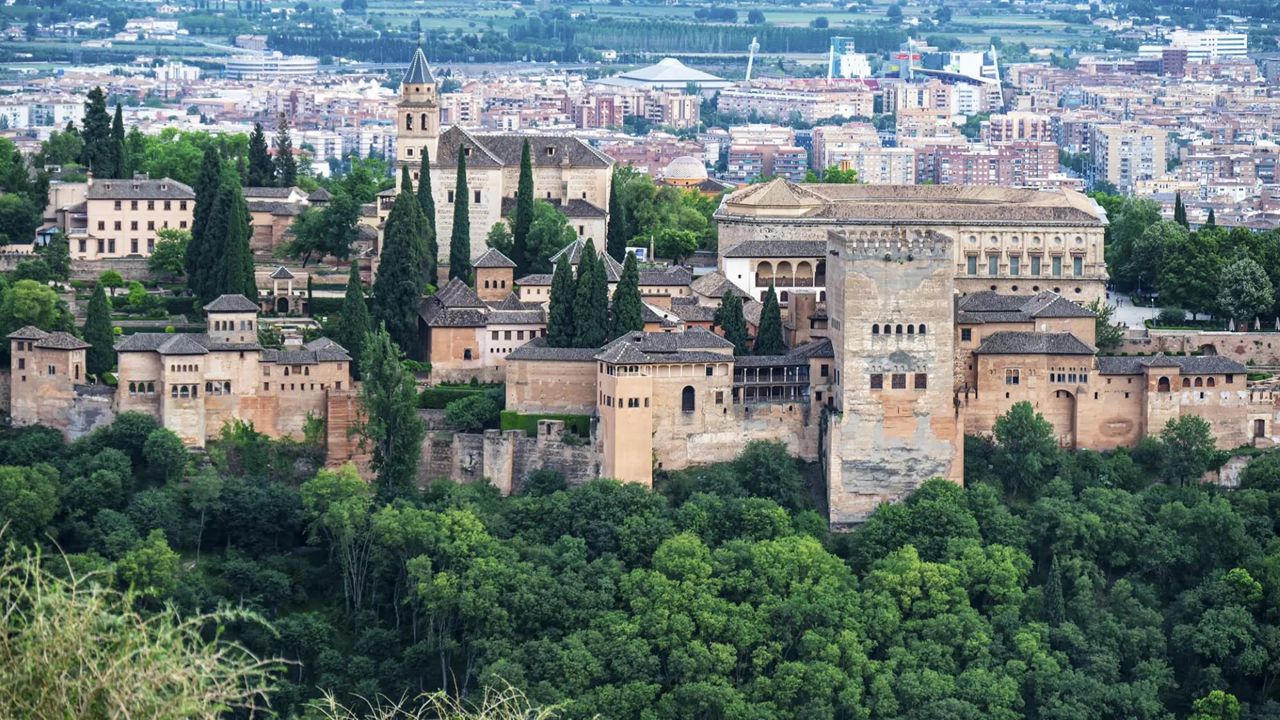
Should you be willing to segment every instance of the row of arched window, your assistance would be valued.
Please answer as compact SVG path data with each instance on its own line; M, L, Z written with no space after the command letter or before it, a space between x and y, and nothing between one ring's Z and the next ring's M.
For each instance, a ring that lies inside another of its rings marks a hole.
M214 381L205 383L205 391L207 395L211 394L216 395L231 394L231 385L230 381Z
M198 397L198 386L193 384L176 384L171 386L170 394L172 398L194 398Z
M155 382L128 382L128 392L130 396L155 394Z
M171 372L199 372L199 366L194 364L171 364L170 369Z
M924 335L928 332L925 324L897 324L895 325L887 323L885 324L873 324L871 331L872 335Z
M1216 387L1216 379L1213 377L1204 378L1200 377L1191 378L1187 377L1182 377L1181 382L1181 388L1204 387ZM1171 392L1171 384L1169 378L1163 376L1158 379L1157 386L1157 392Z
M217 320L212 322L214 331L233 331L237 330L236 321L226 320ZM253 321L249 320L240 320L238 329L241 331L248 331L253 330Z

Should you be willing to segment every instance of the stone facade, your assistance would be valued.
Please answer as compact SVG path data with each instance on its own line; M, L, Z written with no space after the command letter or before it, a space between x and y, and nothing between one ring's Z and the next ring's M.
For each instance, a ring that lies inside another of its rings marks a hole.
M148 257L154 249L158 231L166 228L189 229L194 208L195 194L189 186L168 178L153 180L141 175L131 179L105 179L89 181L83 205L75 205L59 211L59 222L69 239L71 258L77 261L122 258L133 256Z
M8 404L11 422L15 426L40 424L55 428L71 439L81 437L98 425L111 422L114 417L111 389L105 386L89 385L85 378L85 355L89 345L65 332L47 332L28 326L9 334L11 357L8 391Z
M442 477L464 482L488 481L506 495L518 492L529 475L538 470L546 469L561 473L570 485L578 485L601 475L597 450L593 443L578 445L564 442L564 422L554 420L544 420L539 422L536 436L530 438L522 431L487 430L482 434L431 432L424 439L418 473L418 483L423 486Z

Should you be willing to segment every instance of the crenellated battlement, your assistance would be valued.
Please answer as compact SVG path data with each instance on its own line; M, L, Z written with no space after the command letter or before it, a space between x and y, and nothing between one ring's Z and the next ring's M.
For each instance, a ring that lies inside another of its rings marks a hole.
M841 254L848 258L865 260L876 259L892 262L906 262L916 260L953 260L953 239L930 229L902 227L881 228L851 228L829 232L828 245L837 244L842 248Z

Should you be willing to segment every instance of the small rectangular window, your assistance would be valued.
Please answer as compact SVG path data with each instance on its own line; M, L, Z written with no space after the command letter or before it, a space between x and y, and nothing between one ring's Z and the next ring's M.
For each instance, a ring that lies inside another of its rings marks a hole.
M968 328L962 328L961 331L961 340L966 342L971 341L972 337L972 330Z
M1020 370L1016 368L1011 368L1005 370L1005 385L1020 385Z
M923 373L916 373L913 378L914 385L914 389L919 390L927 389L927 375Z
M1051 262L1051 274L1056 277L1061 276L1062 272L1062 256L1053 256Z
M1018 276L1020 272L1020 256L1013 255L1009 259L1009 274L1012 276Z
M455 191L449 190L447 193L447 202L451 204L455 202Z
M712 365L707 365L705 369L705 373L707 377L713 376L714 368Z
M1031 263L1030 268L1030 274L1033 276L1039 276L1041 273L1041 257L1038 255L1033 255L1030 259Z
M1073 276L1079 277L1083 275L1083 257L1079 256L1075 256L1072 260Z
M978 257L975 255L968 255L966 260L967 260L966 272L970 275L977 275L977 265Z
M883 375L878 373L870 375L870 389L875 390L879 390L883 388Z
M988 275L995 276L999 274L999 255L990 255L988 258Z
M892 389L906 389L906 373L894 373L891 377L891 385Z
M473 202L477 204L481 203L481 190L473 190Z

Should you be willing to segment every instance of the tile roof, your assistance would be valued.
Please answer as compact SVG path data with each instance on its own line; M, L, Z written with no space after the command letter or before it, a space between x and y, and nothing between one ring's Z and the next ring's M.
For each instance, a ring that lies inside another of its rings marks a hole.
M495 248L489 248L481 255L472 261L473 268L515 268L516 264L509 258Z
M295 275L284 266L280 266L270 274L269 279L294 279Z
M750 297L748 293L735 285L718 271L713 271L695 278L690 284L691 289L696 293L705 297L714 298L722 298L727 293L732 293L744 298Z
M451 279L433 296L442 302L446 307L455 308L461 307L474 308L483 308L485 305L467 283L455 277Z
M263 199L284 199L288 198L296 192L301 192L297 187L256 186L242 187L242 193L246 198Z
M194 199L195 194L190 186L168 178L156 179L105 179L95 180L86 191L86 200L111 200L136 199L141 200L166 199L189 200Z
M672 298L670 312L682 320L688 322L711 322L714 318L717 308L699 304L695 298Z
M1096 353L1096 349L1080 340L1073 334L1064 332L1058 333L1032 332L1006 332L995 333L987 337L974 352L978 354L1037 354L1060 355L1092 355Z
M402 80L402 84L434 84L436 81L430 68L424 53L420 46L416 50L406 73Z
M710 362L718 362L731 359L731 355L724 354L723 350L732 350L732 343L705 329L695 327L683 332L636 332L628 333L605 345L595 357L600 360L613 363Z
M457 278L452 278L446 285L433 295L423 298L418 307L418 314L429 327L481 327L485 325L488 312L488 308L468 285Z
M208 353L208 349L189 334L170 334L168 340L159 346L156 351L163 355L200 355Z
M263 348L257 343L227 343L218 341L203 333L136 333L126 337L114 347L119 352L158 352L162 354L204 354L209 351L258 351Z
M300 350L294 349L271 349L263 350L260 361L266 363L273 363L283 365L311 365L326 362L348 362L352 360L345 350L338 345L338 349L321 349L317 350L305 349Z
M1028 322L1036 318L1094 318L1095 312L1079 305L1056 293L1047 291L1032 295L1010 295L987 291L983 291L956 298L956 321L963 324L971 324L1013 322Z
M49 334L32 325L27 325L7 335L9 339L32 340L38 340L43 338Z
M47 334L35 343L35 347L40 348L46 348L64 350L71 350L82 349L91 347L90 343L88 343L77 337L66 332L56 331Z
M682 266L671 266L666 268L656 269L640 269L639 274L639 286L688 286L692 281L692 274L688 269Z
M303 208L299 204L270 200L253 200L247 202L247 207L250 212L260 212L283 216L292 216L299 215L303 212Z
M546 286L550 286L552 279L552 274L542 273L536 273L524 276L515 280L515 283L521 286L534 286L539 287Z
M202 308L207 312L258 312L260 308L257 304L243 295L235 294L224 294Z
M599 348L561 348L546 346L546 337L539 337L518 348L507 356L507 360L578 361L593 361Z
M575 198L564 201L557 199L548 199L538 198L542 201L549 203L567 218L602 218L607 217L607 211L598 207L587 201L579 198ZM516 205L517 199L513 197L503 197L501 207L501 214L505 217L509 217L513 212Z
M1131 375L1142 374L1145 368L1176 367L1184 374L1243 374L1247 372L1247 367L1239 362L1220 356L1168 356L1163 354L1154 356L1098 356L1097 361L1099 373L1105 375Z
M734 361L738 366L747 367L753 367L806 364L811 358L833 358L834 354L830 339L822 338L804 344L790 350L786 354L780 355L758 356L737 356Z
M826 241L786 240L747 240L736 245L726 251L724 257L731 258L788 257L821 258L826 256Z
M307 197L308 201L313 202L324 202L332 200L333 195L323 187L320 187L310 193Z

